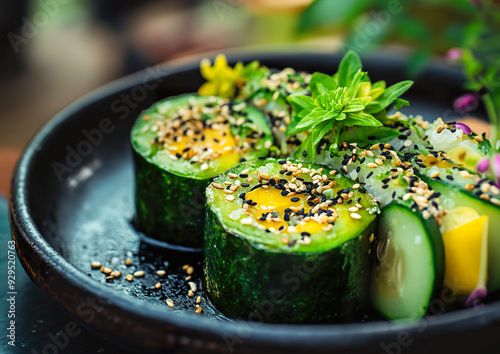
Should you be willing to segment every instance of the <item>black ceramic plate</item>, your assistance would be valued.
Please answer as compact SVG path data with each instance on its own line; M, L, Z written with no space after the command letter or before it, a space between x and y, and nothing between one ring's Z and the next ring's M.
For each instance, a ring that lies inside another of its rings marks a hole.
M191 62L154 68L130 76L93 93L66 109L45 126L29 145L20 161L13 181L10 209L11 224L20 259L29 275L40 288L74 318L97 333L128 348L158 350L230 352L271 351L284 353L306 351L353 353L358 352L391 353L428 351L436 354L445 350L466 353L481 348L483 352L495 342L500 325L500 303L493 302L477 310L464 310L428 317L415 324L395 324L383 321L336 325L280 325L228 320L221 315L202 299L202 314L194 314L197 295L189 299L183 264L194 265L193 280L200 290L200 254L168 250L143 242L131 223L134 214L133 199L133 175L129 131L139 112L158 100L171 95L195 91L202 82L198 68L199 60ZM404 113L418 113L432 119L443 116L453 119L450 109L454 97L461 93L462 78L456 70L435 64L422 74L410 92L412 104ZM259 59L266 66L280 68L289 66L302 70L332 73L337 67L339 57L326 54L277 54L230 55L230 61ZM387 79L390 83L404 79L404 59L382 56L365 59L364 64L373 80ZM125 274L144 269L146 276L129 283L123 278L107 284L104 275L89 266L94 259ZM162 279L154 272L164 268L168 273ZM432 304L437 310L446 304L444 299ZM176 303L173 309L164 304L168 297ZM126 258L132 258L132 267L123 265ZM162 289L154 289L155 282L162 282Z

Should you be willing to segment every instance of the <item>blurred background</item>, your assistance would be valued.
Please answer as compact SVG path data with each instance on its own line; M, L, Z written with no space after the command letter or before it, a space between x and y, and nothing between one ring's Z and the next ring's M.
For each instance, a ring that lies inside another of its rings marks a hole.
M11 171L23 147L42 125L61 109L79 97L108 82L155 64L202 53L245 47L257 47L270 50L297 49L331 52L353 49L362 54L381 51L407 56L408 77L415 77L431 58L443 60L449 49L461 45L468 25L474 17L474 1L464 0L352 0L346 1L318 0L0 0L0 193L7 194Z

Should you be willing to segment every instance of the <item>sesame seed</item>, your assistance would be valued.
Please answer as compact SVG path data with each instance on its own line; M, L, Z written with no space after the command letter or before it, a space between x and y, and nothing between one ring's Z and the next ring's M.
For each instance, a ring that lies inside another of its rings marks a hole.
M199 303L197 304L201 303L201 296L198 296L196 300L196 303Z
M112 270L112 269L107 267L103 267L102 269L101 267L101 272L107 275L111 274Z
M213 182L215 183L212 183L212 186L217 189L220 189L221 190L225 188L220 184L218 183Z
M162 285L161 284L160 282L159 282L155 284L155 289L160 289Z
M350 207L348 210L349 212L354 213L360 210L358 209L360 208L358 208L354 206L355 207Z
M235 199L234 195L227 195L225 199L230 202L234 201Z
M198 291L197 290L197 285L193 282L188 282L188 286L189 285L191 290L194 292Z
M201 307L197 305L197 307L195 313L197 313L198 314L202 312L202 308Z
M262 179L266 180L269 180L270 177L268 173L262 173L259 175Z
M298 197L294 197L290 199L292 200L290 201L295 202L297 202L301 199Z
M483 142L484 140L484 139L481 135L478 135L474 136L474 139L479 142Z
M409 139L405 141L403 145L406 147L410 147L412 144L413 143L411 139L410 141Z
M91 268L94 269L100 269L101 267L101 263L97 261L93 261L91 264Z
M264 146L267 150L268 149L272 146L272 142L268 140L268 141L265 142Z
M200 168L203 172L204 171L208 170L208 165L207 163L203 163Z
M440 174L440 172L436 170L437 171L432 172L430 176L431 178L435 178L439 176Z
M377 164L373 163L369 163L366 165L370 168L376 168L379 166Z
M185 276L185 281L187 281L191 280L192 276L190 275L186 277Z
M122 273L119 271L116 270L112 272L111 271L110 275L115 278L117 278L121 277Z
M238 175L237 175L233 173L229 173L228 176L230 178L234 179L238 178Z
M167 299L166 302L167 305L172 308L174 307L174 303L171 299Z
M133 276L136 277L143 277L145 274L145 272L141 270L142 271L137 271L133 273Z
M351 218L356 219L354 220L359 220L363 218L358 214L353 212L353 213L350 214Z
M163 276L167 273L166 272L165 270L158 270L156 273L158 274L156 275Z
M242 218L244 219L240 219L242 220L240 221L242 225L252 225L253 221L251 218Z
M375 162L376 164L381 166L382 164L383 166L383 161L380 159L375 159Z
M193 274L194 270L195 269L191 266L190 266L186 269L186 273L190 275Z
M112 282L114 279L114 277L112 276L108 276L105 278L106 282Z
M500 200L496 198L491 198L490 201L491 202L496 205L500 206Z
M125 277L127 281L132 282L133 280L133 276L131 274L127 274Z
M467 191L472 191L474 189L474 185L472 184L467 184L466 183L465 188Z
M490 200L490 197L486 194L481 194L480 197L480 199L488 201Z

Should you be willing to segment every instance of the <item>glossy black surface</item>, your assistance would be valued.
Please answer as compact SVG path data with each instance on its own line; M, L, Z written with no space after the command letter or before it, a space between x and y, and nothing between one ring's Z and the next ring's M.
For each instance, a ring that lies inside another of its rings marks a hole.
M141 242L131 223L134 214L131 152L128 139L131 126L139 112L154 102L167 96L195 90L202 82L196 61L175 66L157 67L123 79L91 94L60 113L32 141L19 163L13 183L10 210L11 224L21 262L40 289L83 325L106 338L129 348L185 351L248 352L252 351L297 352L315 350L321 352L409 353L450 351L463 354L480 348L482 352L495 352L493 345L499 342L495 335L500 329L500 303L492 303L476 310L465 310L429 317L415 324L396 324L380 321L341 325L274 325L227 320L203 301L201 305L204 310L200 315L194 313L196 297L187 298L188 287L182 265L188 263L196 267L192 278L200 288L200 255L164 250ZM456 119L450 108L455 97L461 93L462 79L457 70L436 64L419 78L409 94L413 105L402 112L422 114L430 120L442 115L450 120ZM289 66L302 70L332 73L336 69L339 57L326 54L243 54L230 56L230 61L260 59L266 66L281 68ZM379 56L364 59L364 68L369 71L373 81L384 78L390 83L405 79L403 59ZM127 274L137 269L146 270L146 276L131 283L122 278L109 284L98 270L91 270L90 263L93 259ZM159 268L168 270L165 278L158 277L155 272ZM87 312L89 303L99 303L98 310ZM164 303L167 298L174 300L175 306L172 310ZM123 263L126 258L132 258L133 266L129 268ZM433 305L438 309L446 304L444 298ZM153 289L157 280L163 284L160 290Z

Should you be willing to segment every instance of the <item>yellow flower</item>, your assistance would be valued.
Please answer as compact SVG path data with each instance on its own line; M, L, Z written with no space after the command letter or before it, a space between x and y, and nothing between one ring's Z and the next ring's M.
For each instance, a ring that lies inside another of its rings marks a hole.
M240 61L232 68L228 66L226 56L220 53L216 58L213 66L208 58L201 59L200 68L201 75L208 81L198 89L198 94L202 96L209 96L211 95L226 98L230 98L234 97L237 84L242 83L243 79L242 75L243 65Z

